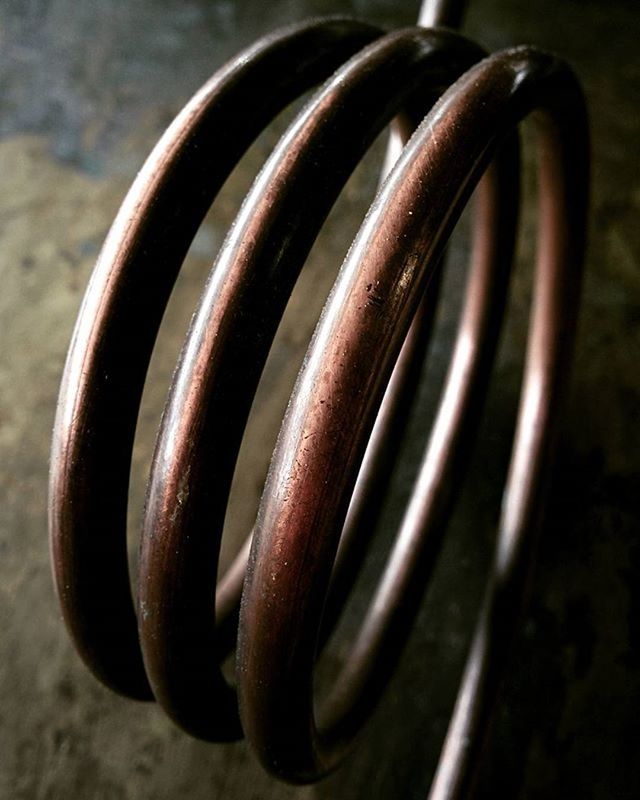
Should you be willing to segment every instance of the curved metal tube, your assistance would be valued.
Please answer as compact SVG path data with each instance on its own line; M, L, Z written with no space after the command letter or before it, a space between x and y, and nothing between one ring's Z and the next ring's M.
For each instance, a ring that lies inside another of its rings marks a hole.
M485 58L477 46L450 31L413 28L387 34L362 23L332 17L295 26L262 39L223 68L190 101L159 142L127 195L103 248L80 312L66 364L54 431L50 489L50 527L54 576L66 624L86 665L109 687L140 700L155 697L175 722L199 738L224 741L246 734L266 769L293 783L316 780L339 763L374 707L398 659L436 559L485 396L506 301L517 219L519 168L517 123L535 109L542 123L538 266L521 405L493 568L454 715L430 799L467 797L529 568L574 330L584 243L588 172L587 124L582 97L574 77L561 61L523 47ZM405 137L418 128L376 198L338 276L307 354L278 439L249 554L249 540L215 591L219 549L231 480L250 407L273 337L307 254L341 188L378 133L399 113ZM454 224L483 173L477 194L473 248L466 297L447 381L425 455L393 552L350 657L316 724L312 687L314 664L353 583L394 464L394 441L403 431L436 310L443 252ZM214 263L172 381L151 467L141 543L138 619L131 600L126 551L126 505L133 439L145 374L163 311L189 244L222 183L256 135L291 100L321 80L327 80L290 126L253 185ZM239 617L236 678L239 692L225 682L219 666L234 644ZM434 0L429 16L445 22L461 13L462 3Z
M468 693L454 724L474 730L474 719L486 705L486 696L469 688L478 670L492 672L520 600L535 518L539 511L576 314L585 225L588 155L585 112L579 87L569 69L552 57L522 47L492 56L467 72L427 116L378 195L346 259L319 324L287 410L260 507L244 590L238 642L237 671L243 728L264 766L279 777L299 783L317 779L337 764L378 697L409 629L432 559L461 468L458 450L464 439L463 425L479 342L463 325L443 401L416 486L386 571L347 664L337 681L319 730L313 708L312 677L323 602L346 505L385 381L419 298L426 289L452 227L493 152L514 125L533 110L542 111L540 226L537 280L522 399L490 590L480 624L491 635L476 641L464 689ZM448 787L459 779L455 768L453 778L441 778L436 796L453 796Z
M392 33L364 49L333 76L288 129L252 187L214 265L175 372L154 454L143 526L140 569L140 637L147 670L156 698L176 722L199 737L217 739L216 720L223 702L235 709L235 693L229 692L218 667L220 655L213 625L213 594L222 529L235 462L254 393L281 316L307 254L342 185L377 134L408 101L421 99L427 110L440 86L453 80L481 55L479 49L453 33L413 29Z
M120 693L139 699L152 699L138 643L137 621L131 598L126 551L126 508L133 440L145 375L162 315L188 247L221 186L249 145L279 111L303 92L328 76L349 56L382 33L372 26L338 18L312 21L267 36L232 60L201 88L167 130L145 164L119 210L96 265L77 320L64 371L53 434L49 498L49 523L54 579L65 622L83 661L102 682Z

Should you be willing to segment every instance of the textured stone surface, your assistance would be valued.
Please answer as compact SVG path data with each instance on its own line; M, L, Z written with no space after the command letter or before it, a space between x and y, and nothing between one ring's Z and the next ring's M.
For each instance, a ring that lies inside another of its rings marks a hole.
M263 31L313 12L350 12L391 25L411 23L414 4L354 1L233 2L9 0L0 10L0 463L0 797L23 800L65 798L296 798L424 798L448 720L490 550L515 408L529 293L529 265L536 210L528 201L510 313L486 416L468 481L434 580L397 675L353 754L337 772L315 788L280 787L263 774L244 744L213 746L191 740L173 727L157 708L117 698L95 682L75 656L60 620L50 578L46 532L47 459L57 388L71 329L93 262L122 196L151 146L184 101L223 60ZM640 199L639 24L635 2L474 0L464 30L492 49L528 41L566 56L585 84L593 122L594 182L590 249L576 365L530 607L513 653L480 792L494 797L637 798L640 788L638 704L640 700L640 540L639 535L640 437ZM380 146L352 180L313 253L274 349L239 466L224 558L251 524L278 421L322 301L374 189ZM259 139L230 181L197 238L165 321L145 393L133 470L131 529L136 531L150 449L175 358L212 257L245 192L283 125ZM335 675L383 562L394 523L406 498L447 358L462 281L465 243L461 238L454 250L441 319L388 507L365 572L329 652L324 672Z

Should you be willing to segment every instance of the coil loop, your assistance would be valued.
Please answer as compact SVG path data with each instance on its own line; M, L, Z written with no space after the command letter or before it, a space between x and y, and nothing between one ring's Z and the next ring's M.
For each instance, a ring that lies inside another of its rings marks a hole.
M65 621L84 661L103 683L133 699L156 699L175 722L199 738L225 742L246 734L266 769L293 783L316 780L339 763L382 692L399 656L433 565L481 410L505 305L516 231L519 164L517 122L537 110L541 123L539 255L522 399L493 568L444 752L432 790L432 798L462 797L468 790L528 570L573 338L583 255L588 181L587 123L581 92L571 72L559 60L525 47L486 57L476 45L451 31L414 28L387 34L361 22L332 18L296 25L264 38L224 67L197 93L162 137L128 193L107 238L82 306L65 367L53 439L50 492L50 526L54 574ZM263 495L245 575L249 543L215 591L220 541L231 481L250 406L279 321L310 247L344 183L378 133L399 113L406 133L416 130L370 209L329 297L289 404ZM402 429L435 312L444 247L455 222L483 173L477 196L473 254L462 317L442 401L396 544L352 654L316 725L312 688L315 657L336 619L354 577L393 464L389 444ZM138 616L131 601L126 554L126 503L134 431L146 370L164 308L188 246L222 183L255 136L292 98L325 81L289 128L252 186L214 264L174 374L158 437L148 487L141 546ZM237 659L238 698L218 666L234 644L241 591Z

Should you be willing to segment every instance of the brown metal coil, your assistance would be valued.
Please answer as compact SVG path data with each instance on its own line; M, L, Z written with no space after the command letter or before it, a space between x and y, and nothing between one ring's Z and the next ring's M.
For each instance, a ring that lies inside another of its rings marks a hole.
M477 46L451 31L413 28L385 35L371 25L334 18L296 25L264 38L221 69L190 101L159 142L128 193L103 248L80 312L64 373L53 439L50 493L50 527L54 575L65 621L82 659L104 684L135 699L156 699L176 723L195 736L220 742L246 735L264 766L280 778L298 783L315 780L337 765L378 700L399 657L438 552L483 402L505 305L516 228L519 164L516 124L534 110L540 122L540 214L537 276L519 417L493 567L445 748L430 796L440 800L468 795L504 657L523 597L570 355L578 302L588 188L587 122L582 96L573 74L557 59L529 48L514 48L486 58ZM215 590L221 533L235 464L253 397L279 321L311 245L343 185L378 133L399 113L405 132L416 130L375 200L338 276L305 359L276 446L253 537ZM315 659L349 592L393 466L390 444L402 430L435 313L444 247L457 219L483 173L477 195L473 254L460 327L441 404L394 550L349 659L316 725L312 688ZM292 98L326 80L293 122L256 180L214 264L174 374L149 477L139 568L138 615L131 600L126 551L126 506L133 437L145 375L164 308L189 245L222 183L255 136ZM237 692L222 677L220 662L232 649L238 629Z

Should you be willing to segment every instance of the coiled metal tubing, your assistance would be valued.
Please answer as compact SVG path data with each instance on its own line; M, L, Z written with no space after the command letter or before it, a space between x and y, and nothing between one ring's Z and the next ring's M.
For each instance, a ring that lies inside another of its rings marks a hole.
M84 662L104 684L135 699L156 699L177 724L199 738L225 742L246 735L265 768L285 781L311 782L337 766L385 688L413 620L442 539L486 390L505 304L516 230L519 162L516 124L533 111L540 123L538 264L520 410L493 565L453 717L430 797L440 799L468 795L510 634L515 626L532 555L576 321L588 190L587 122L581 92L570 70L557 59L527 47L485 56L478 46L448 30L414 28L388 33L350 19L328 18L297 25L263 38L216 73L170 125L134 182L107 237L80 311L64 372L54 432L50 484L50 532L55 583L67 627ZM253 536L215 590L220 540L233 472L249 410L276 329L309 249L345 181L376 136L397 114L408 143L369 210L329 296L290 401L272 461ZM454 224L479 180L474 222L474 245L462 317L444 392L418 477L392 553L349 659L316 723L312 686L315 659L349 591L393 465L391 442L401 433L435 312L443 252ZM130 593L126 549L126 505L135 424L147 367L164 308L191 240L222 183L255 136L292 99L319 82L321 87L292 123L257 178L215 261L174 373L151 467L141 542L137 614ZM235 641L237 625L237 689L227 685L219 665Z

